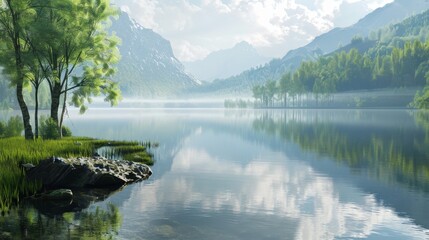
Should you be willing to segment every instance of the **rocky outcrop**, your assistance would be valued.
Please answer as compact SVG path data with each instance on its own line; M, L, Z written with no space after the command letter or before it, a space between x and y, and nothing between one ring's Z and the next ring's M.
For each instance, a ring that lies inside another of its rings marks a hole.
M31 180L41 181L44 187L53 189L62 188L118 188L126 184L146 179L153 173L147 165L128 161L118 160L110 160L100 157L86 158L82 157L78 158L71 158L65 159L53 157L49 159L42 161L36 166L27 170L27 177Z
M72 190L68 189L57 189L44 193L40 194L39 199L48 200L69 200L73 199L73 194Z

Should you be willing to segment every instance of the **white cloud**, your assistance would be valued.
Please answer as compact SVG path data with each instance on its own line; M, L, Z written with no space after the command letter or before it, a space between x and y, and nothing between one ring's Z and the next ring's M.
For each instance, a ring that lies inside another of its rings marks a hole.
M364 1L350 0L256 0L249 1L241 0L177 0L171 1L149 0L113 0L116 4L125 10L143 26L152 29L171 41L175 53L180 60L185 61L195 60L203 57L213 51L230 47L240 41L247 41L256 47L265 55L278 57L282 56L289 50L304 45L316 36L331 29L336 26L345 26L353 23L370 11L393 0L368 0ZM343 10L347 15L340 15Z

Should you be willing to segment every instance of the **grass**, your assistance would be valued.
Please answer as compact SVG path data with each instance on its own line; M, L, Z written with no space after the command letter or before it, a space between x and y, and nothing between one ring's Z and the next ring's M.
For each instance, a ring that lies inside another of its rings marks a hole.
M146 151L151 147L151 143L144 143L129 141L113 141L76 137L64 138L60 140L41 140L28 141L21 137L15 137L13 138L6 138L0 139L0 209L1 213L8 212L13 203L19 202L20 198L32 195L41 189L41 183L35 182L28 182L25 176L24 170L20 167L22 163L30 163L36 165L42 160L46 159L53 156L57 156L65 158L83 156L88 157L93 155L99 148L105 147L110 150L101 155L111 159L117 156L123 159L153 165L154 162L151 154Z

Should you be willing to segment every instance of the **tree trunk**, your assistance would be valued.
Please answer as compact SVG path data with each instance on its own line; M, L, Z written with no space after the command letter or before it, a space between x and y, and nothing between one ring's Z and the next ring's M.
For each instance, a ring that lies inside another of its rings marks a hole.
M38 94L39 86L35 86L35 111L34 115L35 121L35 138L36 140L39 136L39 131L38 114L39 103L38 100Z
M55 83L55 84L51 93L52 98L51 101L51 116L50 116L58 125L59 123L58 118L58 114L60 102L61 89L61 85L59 83Z
M33 140L34 136L32 130L32 128L30 122L30 116L27 105L26 104L24 100L23 93L23 88L22 79L17 81L19 82L18 83L16 89L17 98L20 108L22 115L24 127L25 135L25 139L29 140Z
M30 140L34 138L30 121L30 116L27 105L25 102L23 95L23 88L24 78L23 71L22 52L20 40L21 40L19 31L20 27L18 22L19 16L14 10L10 0L5 2L6 3L12 16L12 20L13 32L10 37L13 43L14 50L15 56L15 65L16 69L17 77L16 93L18 102L22 115L23 122L25 134L25 139Z
M64 93L63 100L61 116L60 118L59 125L60 138L62 138L63 137L62 130L63 123L65 111L66 111L67 92L66 90ZM66 80L65 90L66 88L67 90L68 85L68 81Z

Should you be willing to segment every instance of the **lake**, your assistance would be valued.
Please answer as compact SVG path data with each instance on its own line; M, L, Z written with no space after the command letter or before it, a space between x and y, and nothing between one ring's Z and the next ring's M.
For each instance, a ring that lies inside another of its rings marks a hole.
M13 211L6 217L0 217L0 237L56 238L111 237L121 239L429 239L429 116L413 111L399 110L262 110L186 109L150 109L128 108L118 109L91 109L83 116L72 109L66 123L76 136L86 136L116 140L158 141L159 147L153 150L156 162L152 169L154 173L148 180L131 185L83 207L82 211L70 213L45 212L41 206L27 204Z

